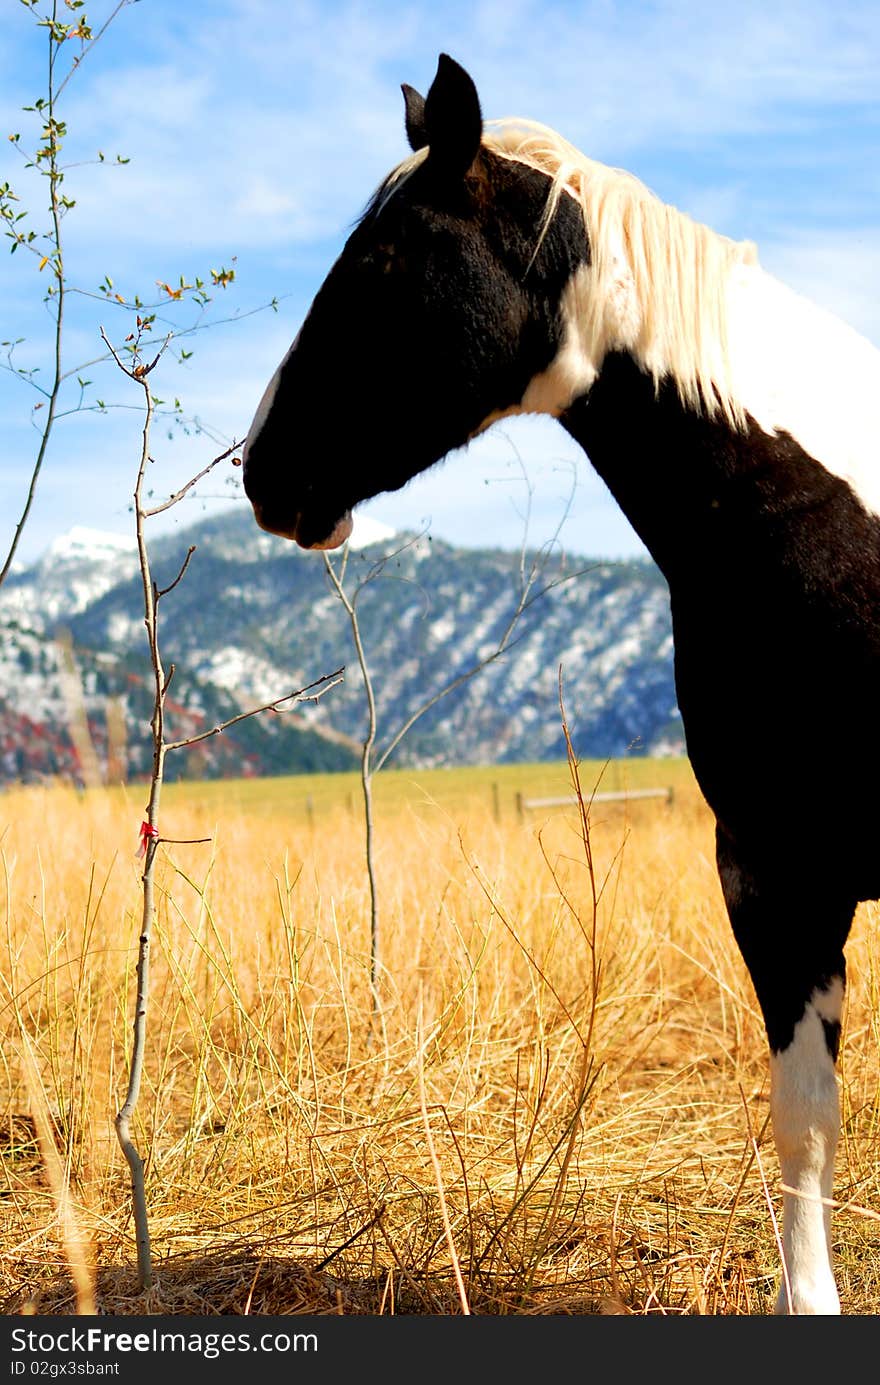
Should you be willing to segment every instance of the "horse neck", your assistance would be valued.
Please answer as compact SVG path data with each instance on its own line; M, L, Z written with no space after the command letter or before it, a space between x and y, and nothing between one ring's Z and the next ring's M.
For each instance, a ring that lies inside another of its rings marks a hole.
M709 418L684 406L672 381L664 381L659 388L629 355L609 355L589 393L574 403L560 421L581 445L669 582L692 590L706 579L733 583L746 555L756 563L777 565L796 550L806 508L814 512L839 483L788 437L767 434L750 419L744 431L737 431L722 418Z

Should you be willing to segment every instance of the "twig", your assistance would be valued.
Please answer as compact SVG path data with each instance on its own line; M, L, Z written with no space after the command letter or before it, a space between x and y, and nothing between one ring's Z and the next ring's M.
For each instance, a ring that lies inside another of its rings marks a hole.
M163 512L177 503L201 480L207 475L221 462L227 459L242 445L236 441L222 453L217 456L196 475L164 502L143 511L144 518L150 518Z
M333 1260L347 1249L368 1231L381 1222L386 1210L386 1204L383 1202L374 1214L364 1225L360 1227L341 1244L319 1262L314 1268L315 1272L319 1272L326 1268Z
M279 302L289 295L283 295L281 299L222 318L207 322L201 320L188 327L173 329L173 338L177 340L220 327L243 321L270 308L276 309ZM78 287L68 286L68 293L88 298L106 304L111 308L130 311L147 311L161 304L139 304L127 302L120 304L108 299L103 294L88 292ZM62 374L62 381L96 365L106 363L109 352L82 362ZM153 336L145 336L142 340L143 345L152 345L154 340ZM168 323L170 319L162 318L163 323Z
M156 602L169 593L176 587L183 577L196 550L196 545L190 545L181 567L176 578L167 587L160 589L154 586L154 595ZM166 692L174 672L174 665L171 666L165 685L164 691Z
M168 333L154 359L147 365L130 369L122 360L101 326L99 330L100 334L119 369L127 376L136 383L146 386L146 378L154 369L172 340L173 333ZM140 508L139 512L142 518L149 517L151 511ZM149 457L149 453L143 458L139 479ZM153 408L152 396L149 396L150 418L152 418ZM140 500L140 493L137 489L137 499Z
M340 668L330 675L326 675L303 689L298 690L260 706L240 713L198 735L165 744L166 751L186 748L219 734L233 725L243 720L267 711L281 713L292 709L282 707L281 703L293 701L317 701L334 687L343 682L344 669ZM323 684L317 692L309 693L309 689L317 687Z
M367 699L368 715L367 734L362 744L361 763L361 784L364 809L365 839L365 855L370 895L370 981L373 1015L379 1009L378 978L379 952L379 929L378 898L374 861L374 830L372 784L372 776L375 770L372 760L377 731L376 699L364 648L354 602L348 597L343 585L344 569L348 554L346 549L343 559L342 577L338 576L326 553L324 557L325 568L349 619Z
M117 5L98 32L84 48L74 61L69 72L57 89L56 96L61 93L69 80L81 65L85 57L101 39L109 26L114 21L121 10L131 4L135 0L118 0Z

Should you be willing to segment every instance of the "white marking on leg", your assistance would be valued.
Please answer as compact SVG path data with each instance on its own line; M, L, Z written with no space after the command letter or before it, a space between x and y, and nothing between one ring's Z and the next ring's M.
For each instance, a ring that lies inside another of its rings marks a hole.
M829 1208L819 1200L832 1197L834 1162L839 1130L839 1098L833 1062L822 1021L837 1023L840 1019L844 990L842 979L834 978L826 990L815 990L796 1029L791 1043L783 1052L771 1055L771 1110L774 1136L784 1184L796 1191L783 1194L783 1247L791 1295L790 1305L786 1285L782 1284L776 1306L776 1313L817 1314L839 1314L840 1306L832 1269Z

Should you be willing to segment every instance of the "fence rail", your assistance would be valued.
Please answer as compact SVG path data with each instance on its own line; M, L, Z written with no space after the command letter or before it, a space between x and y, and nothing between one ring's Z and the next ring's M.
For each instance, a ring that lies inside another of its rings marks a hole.
M670 806L674 800L673 786L616 791L603 791L584 796L584 801L587 805L606 802L625 802L648 799L664 799ZM518 817L523 818L526 812L542 808L550 807L577 806L579 799L574 795L559 797L526 798L518 791L515 797Z
M674 801L674 789L672 785L665 787L653 787L614 791L598 791L592 794L584 793L583 798L586 805L618 802L626 803L638 800L663 799L671 806ZM578 799L574 794L548 797L527 797L520 791L515 791L513 796L517 818L522 822L530 811L548 808L577 807ZM315 798L309 792L304 798L297 800L297 805L304 813L309 826L314 828L320 816L333 805L324 797ZM509 809L510 801L498 781L490 781L491 809L494 820L500 823ZM358 793L349 789L344 798L345 807L350 815L355 816L361 812Z

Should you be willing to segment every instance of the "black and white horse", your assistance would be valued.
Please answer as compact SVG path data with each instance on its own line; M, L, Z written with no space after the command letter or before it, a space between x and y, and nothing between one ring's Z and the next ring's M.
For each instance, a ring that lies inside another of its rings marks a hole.
M383 491L396 489L502 417L525 412L550 413L580 443L665 574L671 595L678 697L694 771L717 820L717 862L730 919L763 1012L770 1048L772 1121L784 1185L784 1251L787 1271L777 1311L836 1313L839 1303L831 1262L829 1206L840 1119L835 1070L845 978L844 946L857 902L880 896L880 404L880 353L853 331L792 293L760 269L753 246L731 242L660 202L632 177L590 161L551 130L530 122L485 127L471 77L444 54L426 99L403 87L411 154L383 182L328 276L257 410L244 455L244 485L260 526L309 548L338 547L350 534L352 506Z

